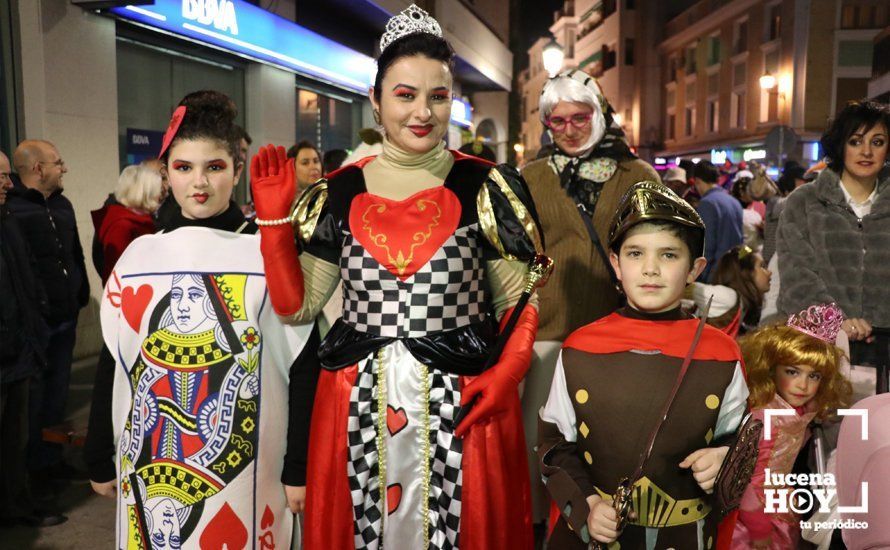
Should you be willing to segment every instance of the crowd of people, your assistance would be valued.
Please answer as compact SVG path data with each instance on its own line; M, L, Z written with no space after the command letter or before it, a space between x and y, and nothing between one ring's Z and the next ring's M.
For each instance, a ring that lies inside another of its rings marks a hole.
M259 539L264 547L347 548L532 548L537 535L554 548L794 549L805 539L819 548L890 546L890 532L878 519L890 503L886 486L888 400L885 395L890 358L890 267L890 175L887 164L890 106L864 100L850 104L834 116L821 140L825 161L809 168L789 160L775 183L757 163L682 162L660 174L633 152L595 78L573 69L549 79L540 98L540 116L554 147L520 169L500 163L481 141L447 149L454 55L437 22L414 5L388 23L370 96L377 128L363 130L356 151L321 150L312 142L260 147L248 163L252 139L236 124L237 106L220 91L193 91L176 105L158 157L124 168L104 204L93 212L92 263L105 288L100 297L102 339L83 458L95 493L117 499L116 546L131 548L234 548ZM0 336L0 526L63 524L55 480L79 475L45 433L64 421L78 316L91 294L73 207L63 194L66 165L55 145L28 139L0 161L2 326ZM836 499L812 518L766 510L764 496L779 477L803 472L834 475L838 482ZM858 442L836 411L851 406L867 409L878 441ZM870 512L850 515L837 509L859 503L862 482L871 483ZM869 528L812 529L812 522L851 518ZM231 197L246 169L252 201L240 207Z

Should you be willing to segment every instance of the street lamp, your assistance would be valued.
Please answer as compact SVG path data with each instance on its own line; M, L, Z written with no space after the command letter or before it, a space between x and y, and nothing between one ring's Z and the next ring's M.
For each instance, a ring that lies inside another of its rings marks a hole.
M785 101L785 95L784 90L777 88L778 80L767 70L759 79L759 85L762 90L770 92L775 89L781 99ZM784 163L784 150L784 127L781 118L781 111L779 111L778 116L779 127L778 160L778 164L781 169ZM788 85L785 86L787 89Z
M556 41L552 36L550 42L543 48L542 55L544 68L548 73L551 78L557 75L562 67L564 59L564 50Z
M777 84L776 76L773 76L768 70L760 77L759 82L760 88L764 90L771 90L775 88Z

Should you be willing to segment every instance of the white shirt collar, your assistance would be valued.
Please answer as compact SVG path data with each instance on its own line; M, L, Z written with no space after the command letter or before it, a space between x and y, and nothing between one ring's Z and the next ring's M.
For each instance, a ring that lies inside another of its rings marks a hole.
M845 202L861 217L865 216L859 213L860 209L867 209L869 212L871 207L874 203L877 197L877 184L869 196L862 202L857 202L846 189L842 182L839 181L838 183L845 198Z

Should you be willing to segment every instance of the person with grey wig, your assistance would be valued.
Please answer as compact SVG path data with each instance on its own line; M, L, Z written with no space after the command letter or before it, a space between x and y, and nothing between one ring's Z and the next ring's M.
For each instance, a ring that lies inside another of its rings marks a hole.
M544 87L540 100L541 119L555 146L552 153L527 165L523 172L536 205L546 239L548 254L554 259L556 268L547 286L540 290L539 330L532 365L527 375L523 397L523 419L529 453L535 522L545 519L549 498L541 481L532 447L537 438L537 413L546 400L559 350L565 337L574 330L612 312L619 306L620 298L604 245L607 241L611 219L623 194L635 183L645 180L660 181L653 167L635 156L628 146L623 130L614 118L614 111L594 78L581 71L571 70L550 79Z

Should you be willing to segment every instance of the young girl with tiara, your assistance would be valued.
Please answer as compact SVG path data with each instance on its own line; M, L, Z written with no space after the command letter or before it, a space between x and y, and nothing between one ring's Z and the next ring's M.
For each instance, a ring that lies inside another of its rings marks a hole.
M795 513L766 513L764 488L797 488L775 485L777 481L790 474L798 454L809 438L809 424L827 419L838 408L848 405L852 389L841 371L842 351L835 343L844 316L834 303L813 306L791 317L785 325L773 325L762 328L742 338L740 344L748 373L749 401L753 418L764 422L754 474L742 497L739 508L724 519L719 548L784 550L797 548L800 537L799 518ZM765 410L791 410L787 415L772 413L769 419L770 436L767 440Z
M317 334L312 323L285 327L270 307L256 224L248 221L230 197L242 171L234 103L220 92L204 91L186 95L175 111L159 152L178 208L172 212L162 233L142 236L129 245L111 272L101 303L102 330L106 348L99 365L90 422L87 457L95 492L118 499L116 548L244 548L252 540L251 546L290 548L294 512L302 511L305 495L309 417L317 372Z

